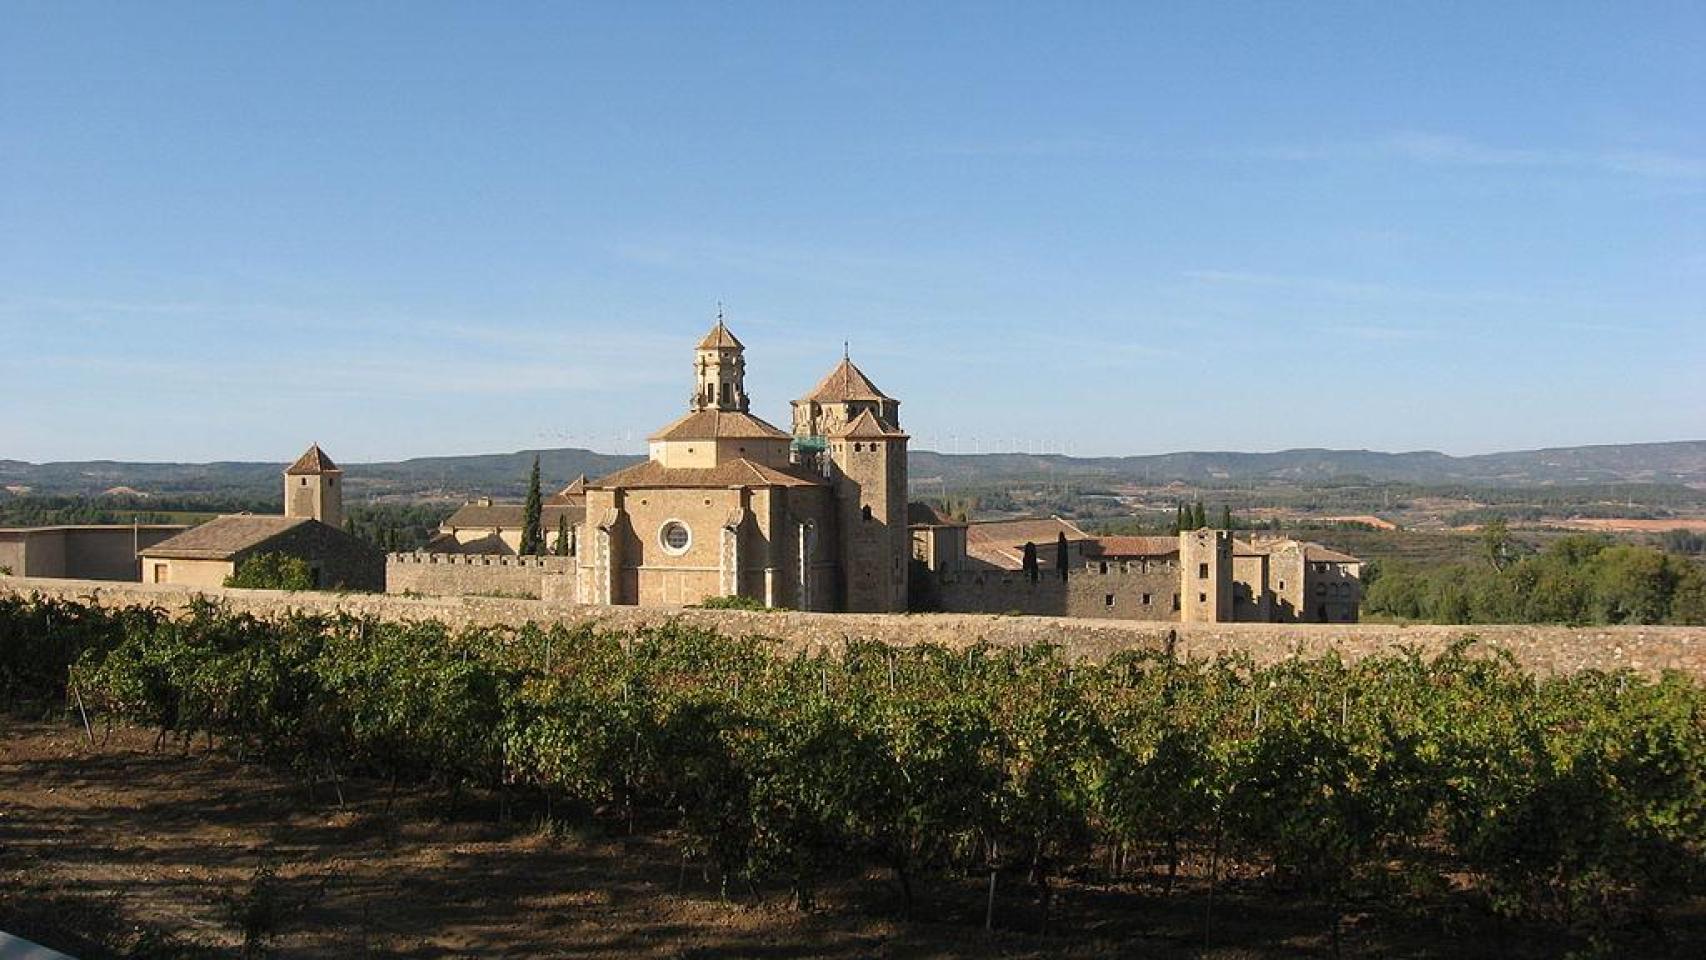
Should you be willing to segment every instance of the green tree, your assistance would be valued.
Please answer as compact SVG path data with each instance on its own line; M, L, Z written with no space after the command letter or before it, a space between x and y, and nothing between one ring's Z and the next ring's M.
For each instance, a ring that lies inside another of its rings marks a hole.
M227 587L299 591L316 589L316 584L312 569L305 559L276 553L259 553L246 558L239 563L234 573L226 578L223 585Z
M1022 569L1027 578L1033 583L1037 581L1039 576L1039 568L1037 550L1035 543L1028 541L1024 544L1022 558Z
M1056 548L1056 564L1059 578L1064 581L1069 577L1069 545L1064 530L1058 534Z
M518 553L522 555L534 555L542 553L543 535L541 527L542 507L542 497L540 483L540 463L538 455L535 455L530 473L527 497L525 504L522 534Z
M570 555L570 535L568 522L566 514L559 515L554 552L556 556L565 557Z
M1481 537L1486 557L1495 570L1502 571L1508 567L1512 559L1512 544L1506 520L1501 515L1490 519L1483 525Z
M1206 511L1202 501L1198 500L1194 506L1191 518L1191 530L1202 529L1207 527Z
M1652 624L1664 622L1670 612L1671 598L1677 582L1677 572L1667 555L1646 548L1619 544L1597 554L1593 582L1593 600L1596 615L1602 622Z
M1230 506L1223 504L1221 513L1220 528L1228 530L1233 529L1233 520Z

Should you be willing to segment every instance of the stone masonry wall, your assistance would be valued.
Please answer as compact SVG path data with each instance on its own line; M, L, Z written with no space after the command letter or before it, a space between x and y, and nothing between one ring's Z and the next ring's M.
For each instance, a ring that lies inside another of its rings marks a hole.
M1179 591L1179 570L1170 564L1145 570L1133 565L1115 563L1104 572L1093 566L1072 569L1065 582L1052 570L1042 571L1034 583L1021 571L977 571L936 578L934 586L939 608L949 612L1034 615L1102 619L1176 621L1180 615L1174 601Z
M549 595L559 600L572 599L572 589L566 594L563 586L573 584L573 558L552 556L540 557L447 554L418 552L387 554L384 586L388 594L410 593L444 597L478 596L539 599Z
M1486 647L1509 651L1520 664L1543 674L1626 667L1648 675L1675 668L1706 681L1706 627L1412 626L1369 624L1201 624L959 614L928 615L718 611L672 608L605 607L482 597L410 597L376 594L293 593L229 589L194 590L168 585L0 577L0 592L96 601L112 606L151 605L178 611L198 594L222 600L236 610L271 616L289 611L338 612L402 620L437 619L457 627L477 624L594 623L612 630L633 630L675 620L736 635L759 635L777 639L785 651L837 645L854 638L898 644L935 643L960 649L981 641L1002 646L1044 642L1060 644L1071 655L1097 659L1128 649L1172 649L1181 656L1212 657L1224 653L1245 653L1262 663L1334 652L1350 660L1409 647L1434 655L1466 635L1476 635Z

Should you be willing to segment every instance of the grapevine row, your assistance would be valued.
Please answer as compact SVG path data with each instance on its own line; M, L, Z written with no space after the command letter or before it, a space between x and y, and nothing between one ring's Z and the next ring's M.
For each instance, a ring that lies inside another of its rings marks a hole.
M1247 660L1188 661L1135 652L1100 663L1072 661L1051 647L955 649L859 643L786 656L766 639L739 639L678 625L626 634L566 627L473 628L310 615L262 619L200 604L184 615L0 597L0 705L59 698L92 717L154 726L166 736L217 735L247 754L319 774L537 791L556 809L675 827L725 878L787 883L803 904L827 872L850 861L885 866L907 894L942 876L1022 873L1044 897L1064 871L1116 866L1135 853L1171 875L1185 862L1258 864L1271 878L1330 904L1443 890L1467 874L1493 910L1609 929L1699 892L1706 848L1706 691L1687 676L1586 673L1542 679L1464 644L1432 660L1407 652L1346 663L1330 657L1257 667Z

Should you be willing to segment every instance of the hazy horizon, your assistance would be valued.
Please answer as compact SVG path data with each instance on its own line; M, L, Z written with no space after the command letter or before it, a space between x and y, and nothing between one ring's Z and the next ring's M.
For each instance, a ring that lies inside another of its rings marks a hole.
M1380 450L1369 448L1295 447L1268 449L1179 449L1106 454L1065 453L1037 450L941 449L911 445L910 452L955 456L1062 456L1075 459L1114 459L1179 455L1269 455L1308 451L1403 456L1423 454L1441 454L1456 459L1492 455L1541 452L1545 450L1706 443L1706 439L1677 439L1627 443L1565 445L1540 448L1517 448L1465 453L1435 450ZM598 455L644 457L645 451L626 451L566 446L545 446L498 450L479 450L414 454L392 458L357 460L333 457L342 466L357 466L365 464L405 462L415 460L478 457L498 457L544 451L575 449ZM0 457L39 466L54 463L107 462L123 463L196 465L218 463L289 464L302 452L298 450L285 457L221 458L210 460L173 459L135 460L126 458L102 457L33 461L12 457Z
M287 461L313 440L348 463L570 446L628 455L686 406L692 346L723 307L747 347L753 412L774 422L851 347L853 358L901 407L918 448L1008 447L1092 457L1312 448L1470 454L1670 440L1706 431L1706 135L1698 105L1706 83L1706 4L1388 6L899 4L610 5L386 3L353 5L14 4L0 47L0 413L0 460Z

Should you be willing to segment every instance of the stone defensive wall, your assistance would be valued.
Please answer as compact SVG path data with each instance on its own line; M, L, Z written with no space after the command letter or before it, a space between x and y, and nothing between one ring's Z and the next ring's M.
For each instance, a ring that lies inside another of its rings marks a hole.
M860 638L896 644L934 643L961 648L983 641L1002 646L1054 642L1073 655L1097 659L1128 649L1174 650L1179 656L1211 658L1223 653L1245 653L1263 663L1335 652L1349 660L1411 647L1430 655L1471 634L1488 647L1509 651L1519 663L1541 674L1629 668L1648 675L1675 668L1706 681L1706 627L1638 626L1574 628L1561 626L1471 626L1356 624L1208 624L972 614L835 614L589 606L534 600L482 597L419 597L379 594L302 593L0 576L0 593L32 594L118 606L151 605L170 610L184 609L197 594L225 602L234 610L270 616L295 611L368 615L399 621L439 620L454 626L536 623L595 624L606 629L631 630L676 620L734 635L759 635L777 639L785 650L809 649Z
M1035 582L1020 571L978 571L961 573L949 578L933 575L932 586L941 609L996 614L1019 614L1077 618L1156 621L1177 620L1180 616L1175 604L1180 588L1180 572L1176 565L1146 569L1118 562L1107 569L1073 569L1064 581L1053 570L1041 571Z
M385 584L387 593L453 597L479 596L538 600L547 596L546 580L561 581L552 585L551 596L561 597L564 584L572 584L574 558L551 556L505 556L414 552L389 553L386 558Z

